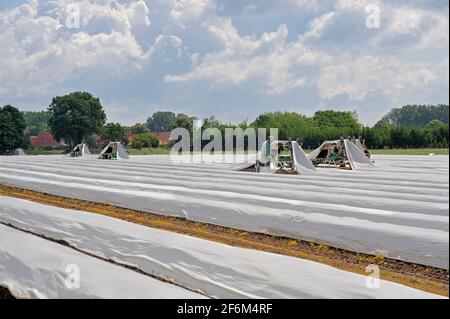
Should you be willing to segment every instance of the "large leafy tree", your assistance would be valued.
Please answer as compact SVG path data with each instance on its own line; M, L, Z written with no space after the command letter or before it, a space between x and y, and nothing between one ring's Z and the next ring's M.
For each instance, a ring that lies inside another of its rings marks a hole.
M127 144L128 140L128 139L125 128L118 123L109 123L104 126L104 127L101 132L101 138L107 142L112 141L118 142L122 142L123 144Z
M172 130L175 127L177 119L177 115L176 114L172 112L165 111L163 112L157 112L147 119L147 125L149 129L153 132L168 131Z
M327 110L325 111L319 111L315 113L312 119L317 126L322 128L327 127L333 127L339 129L348 129L351 131L358 131L360 128L360 124L358 123L357 116L355 112L343 112L331 110Z
M193 131L193 124L192 120L188 117L187 116L185 117L181 117L177 118L175 125L175 127L180 128L184 128L191 132Z
M34 136L46 132L51 131L48 125L48 121L51 115L49 111L37 111L39 112L31 111L22 112L26 123L26 127L25 134L27 136Z
M282 139L294 138L299 138L304 139L307 131L311 129L311 124L309 120L306 116L293 112L274 112L272 113L266 113L259 116L251 125L252 127L259 128L278 128L279 132L279 138Z
M150 131L148 127L145 124L137 123L130 128L130 132L134 134L141 134L150 133Z
M24 134L26 126L24 118L21 112L16 108L10 105L5 106L0 108L0 153L10 152L20 147L25 147L27 143Z
M106 115L101 104L99 99L86 92L77 92L67 95L53 98L52 102L49 107L50 117L48 121L51 131L54 137L59 140L64 139L74 145L83 142L86 137L94 133L98 133L106 121Z
M159 146L159 140L155 136L150 133L143 133L145 134L140 134L135 137L132 143L132 147L136 149L146 148L151 147L155 148Z

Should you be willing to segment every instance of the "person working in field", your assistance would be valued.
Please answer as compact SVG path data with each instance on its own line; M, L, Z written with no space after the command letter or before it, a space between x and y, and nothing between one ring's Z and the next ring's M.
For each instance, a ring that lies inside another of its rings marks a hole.
M78 144L72 152L71 155L72 157L76 157L80 156L81 150L79 145Z
M103 153L103 157L101 158L106 159L111 159L113 158L114 148L113 146L109 146L107 150Z

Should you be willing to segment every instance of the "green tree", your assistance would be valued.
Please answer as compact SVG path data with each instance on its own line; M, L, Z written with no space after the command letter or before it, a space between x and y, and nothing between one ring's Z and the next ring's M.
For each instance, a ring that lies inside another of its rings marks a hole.
M177 119L177 117L175 113L166 111L155 112L151 117L150 116L147 120L147 127L153 132L160 132L171 131L174 127L176 123Z
M16 108L10 105L5 106L0 108L0 153L7 153L13 151L17 148L22 148L27 146L27 140L24 135L26 124L22 113Z
M409 132L410 133L408 128L403 126L398 126L400 127L394 127L390 129L390 147L395 148L409 148L412 146L408 143L410 142L409 136Z
M90 135L85 138L85 142L91 150L92 149L96 149L100 147L102 145L98 145L96 136L97 135L94 134Z
M438 104L440 105L406 105L400 108L396 108L392 109L389 113L384 116L377 125L378 126L382 123L388 123L397 126L424 127L432 121L434 120L438 120L448 125L449 123L449 105Z
M362 131L362 137L365 141L366 144L368 148L373 149L382 149L389 145L390 145L390 135L389 128L381 128L375 127L371 128L369 127L365 127Z
M51 115L48 111L26 111L22 113L26 122L26 126L25 135L28 136L34 136L51 131L48 125L48 121Z
M439 120L435 119L433 120L431 120L426 126L427 129L432 129L430 130L437 129L443 128L448 129L448 124L445 123Z
M209 128L218 128L222 125L219 121L214 115L210 115L210 116L203 120L202 128L203 130Z
M124 144L128 144L128 138L125 129L121 124L117 123L107 123L102 129L100 134L103 140L107 142L120 142Z
M150 133L150 131L146 124L137 123L130 128L131 133L135 134L139 134Z
M427 130L431 136L431 141L432 147L444 148L448 148L449 132L449 128L448 124L446 124L438 120L432 120L426 127Z
M332 127L338 129L346 129L350 132L358 132L360 129L360 125L357 120L357 116L355 112L343 112L331 110L324 111L319 111L315 113L312 119L315 124L319 127Z
M99 99L94 97L90 93L84 92L76 92L68 95L53 98L52 102L49 107L50 117L48 123L54 137L59 140L64 139L73 146L84 141L86 137L94 133L98 133L106 121L106 115L101 104Z
M353 112L318 111L312 118L293 112L280 112L266 113L259 116L250 126L257 128L279 128L279 139L299 139L303 144L305 148L316 148L322 141L330 139L336 139L342 137L353 136L360 136L362 128L356 119L356 114Z
M184 128L188 130L188 131L192 133L193 129L193 121L188 117L178 117L175 123L175 127L180 128Z
M264 128L268 129L273 128L277 128L279 131L279 138L282 139L295 138L304 139L306 135L311 128L312 127L311 123L307 117L294 112L275 112L271 113L266 113L259 116L250 126L256 128Z
M155 148L159 146L159 140L153 134L149 133L143 133L145 134L140 134L136 136L133 140L132 145L132 147L138 149L151 147Z

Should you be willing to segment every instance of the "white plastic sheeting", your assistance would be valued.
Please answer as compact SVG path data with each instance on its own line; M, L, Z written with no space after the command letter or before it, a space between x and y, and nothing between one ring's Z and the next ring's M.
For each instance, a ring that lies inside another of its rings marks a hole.
M111 142L103 149L99 156L99 158L103 158L102 157L110 147L114 148L117 154L116 160L125 159L130 159L130 157L127 151L124 147L120 142Z
M361 149L349 140L345 140L344 142L349 162L353 170L356 170L361 168L374 166L370 159L364 153Z
M161 298L185 299L190 298L198 299L206 298L202 295L174 285L146 276L125 268L84 254L64 246L0 224L0 286L8 288L15 298L59 298L63 299L106 298L138 298L142 299Z
M381 280L379 289L369 289L366 284L367 277L343 271L321 264L301 259L257 251L233 247L196 238L146 227L91 213L52 207L17 199L0 197L2 208L0 212L0 221L58 240L63 240L81 250L139 268L144 272L167 278L195 291L201 291L208 296L218 298L433 298L437 296ZM22 246L11 243L9 249L19 254ZM125 285L131 289L135 282L130 282ZM82 276L86 269L84 264L81 269ZM0 255L3 250L0 244ZM38 246L36 254L41 250ZM115 274L109 274L113 279Z
M310 159L308 158L303 150L299 144L295 141L292 142L293 161L296 169L299 175L303 174L314 173L316 170Z
M87 145L88 144L83 144L82 147L82 156L87 155L91 155L90 151Z
M125 159L130 159L130 157L126 149L125 149L121 143L118 143L117 146L118 158Z
M350 171L326 169L317 169L316 174L297 176L249 173L232 171L234 164L172 163L169 156L134 157L129 161L104 161L51 156L28 156L24 157L0 157L0 183L7 184L63 196L110 204L138 210L183 217L188 219L241 229L310 240L360 252L373 253L377 251L385 253L390 257L445 268L449 265L449 185L448 156L376 156L377 167L366 170Z
M321 152L322 147L325 145L325 144L339 142L337 141L324 141L319 147L312 151L307 155L310 160L313 160L317 158Z
M352 169L355 170L374 166L370 159L365 155L361 148L356 145L348 139L344 139L344 144L349 162ZM308 156L309 160L313 160L317 158L321 152L322 147L327 144L336 143L340 143L340 140L335 140L333 141L327 141L323 142L321 146L311 152ZM359 141L358 139L358 143L361 144Z
M79 155L75 157L91 156L90 150L89 149L87 145L88 144L79 144L73 149L72 153L73 153L77 152L78 154Z
M292 141L292 145L293 161L296 170L299 175L306 174L310 174L315 172L316 170L314 166L305 153L301 147L296 141ZM262 154L261 151L258 156L251 156L245 158L245 162L239 163L239 162L233 165L229 164L232 169L238 171L247 169L255 165L256 161L259 155L261 162L266 163L271 160L269 157ZM267 167L261 167L261 172L273 173L274 172ZM266 147L267 142L265 142L261 148L262 150Z

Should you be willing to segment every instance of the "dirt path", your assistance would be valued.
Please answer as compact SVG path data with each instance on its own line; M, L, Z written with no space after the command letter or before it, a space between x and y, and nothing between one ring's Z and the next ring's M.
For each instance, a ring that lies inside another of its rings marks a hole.
M448 296L449 280L448 270L411 263L339 249L322 244L299 240L290 238L243 231L231 228L196 222L181 218L165 216L86 201L67 198L13 187L0 184L0 195L14 197L33 201L39 203L63 208L80 210L112 217L141 225L196 237L237 247L252 249L301 258L329 265L339 269L366 275L366 267L374 263L380 267L381 279L387 280L439 295Z

